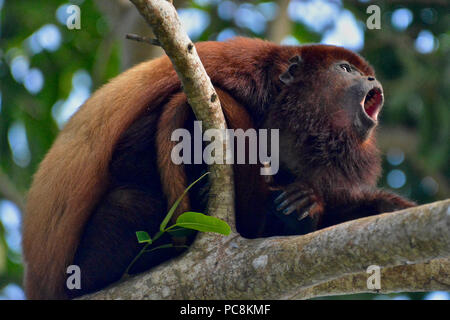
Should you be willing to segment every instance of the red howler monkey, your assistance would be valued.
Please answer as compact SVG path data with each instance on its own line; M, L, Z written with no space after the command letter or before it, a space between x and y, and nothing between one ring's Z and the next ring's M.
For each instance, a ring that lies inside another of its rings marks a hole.
M136 66L118 76L96 92L71 119L59 135L37 171L29 193L23 232L23 246L25 265L25 289L28 299L56 299L73 297L100 289L119 279L141 247L136 241L135 232L142 229L154 235L167 210L184 189L206 169L205 165L174 165L170 159L171 149L176 144L169 139L174 129L181 128L193 129L194 118L170 60L165 56ZM245 238L300 233L295 223L283 222L279 215L313 221L319 228L360 217L412 206L412 202L374 188L381 169L373 132L383 100L382 88L374 76L374 71L360 56L343 48L322 45L282 46L256 39L238 38L232 41L197 43L197 51L217 91L229 128L280 128L280 169L269 186L259 172L259 165L234 165L236 190L236 217L238 230ZM165 249L145 254L133 268L132 272L140 272L175 256L177 250ZM178 214L188 210L204 210L206 184L195 186L181 205ZM66 285L66 268L73 263L81 268L81 290L67 290ZM160 243L173 241L167 235Z

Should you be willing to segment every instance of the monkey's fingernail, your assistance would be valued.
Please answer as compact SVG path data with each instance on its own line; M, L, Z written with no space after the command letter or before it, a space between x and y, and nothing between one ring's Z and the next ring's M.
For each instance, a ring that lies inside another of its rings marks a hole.
M300 216L298 217L298 221L302 220L311 214L309 213L316 208L317 204L315 201L314 203L313 203L307 207L305 212Z
M302 215L297 218L298 221L300 221L307 217L308 215L309 217L309 211L305 211Z
M286 196L286 192L282 192L274 201L276 205L278 203Z
M289 201L288 200L284 200L282 203L277 206L276 210L279 211L285 207L289 204Z
M282 213L285 215L289 215L290 214L296 209L295 206L289 206L289 207L285 209Z

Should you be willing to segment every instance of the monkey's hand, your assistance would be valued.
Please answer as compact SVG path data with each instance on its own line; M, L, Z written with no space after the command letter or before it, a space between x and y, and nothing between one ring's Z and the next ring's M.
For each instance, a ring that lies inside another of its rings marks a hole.
M324 211L324 206L323 202L313 189L309 188L303 184L295 182L284 187L279 187L278 189L284 191L274 200L277 211L285 215L290 215L294 213L299 221L309 216L315 224L318 222Z

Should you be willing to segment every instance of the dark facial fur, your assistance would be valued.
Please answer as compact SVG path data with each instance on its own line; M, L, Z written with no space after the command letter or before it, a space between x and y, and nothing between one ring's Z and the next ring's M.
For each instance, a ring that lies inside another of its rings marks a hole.
M380 171L378 152L372 141L373 130L377 123L377 116L382 104L382 88L371 72L367 75L345 60L332 61L326 65L321 65L312 60L296 56L289 60L290 64L285 72L280 75L280 80L284 85L274 104L269 109L265 123L265 127L280 128L280 163L295 176L320 185L320 190L328 186L335 188L337 182L343 188L356 183L374 183ZM332 175L324 177L324 170L334 171ZM330 183L330 177L337 177L334 181ZM370 109L365 110L365 102Z

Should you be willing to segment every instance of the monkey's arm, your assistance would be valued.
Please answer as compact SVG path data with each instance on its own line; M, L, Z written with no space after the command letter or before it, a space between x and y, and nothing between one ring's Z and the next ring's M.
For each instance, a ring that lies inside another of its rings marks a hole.
M361 190L355 194L334 194L332 198L325 201L311 189L299 187L299 183L295 183L279 192L273 194L273 204L268 213L269 224L272 230L266 230L267 235L299 234L303 234L347 221L377 214L394 211L415 206L416 204L391 192L379 189L367 189Z
M373 190L364 190L352 200L347 202L335 204L331 203L327 204L324 209L324 213L321 218L318 225L318 229L323 228L350 220L356 219L377 214L399 210L415 206L415 203L391 192L379 189L375 189Z

